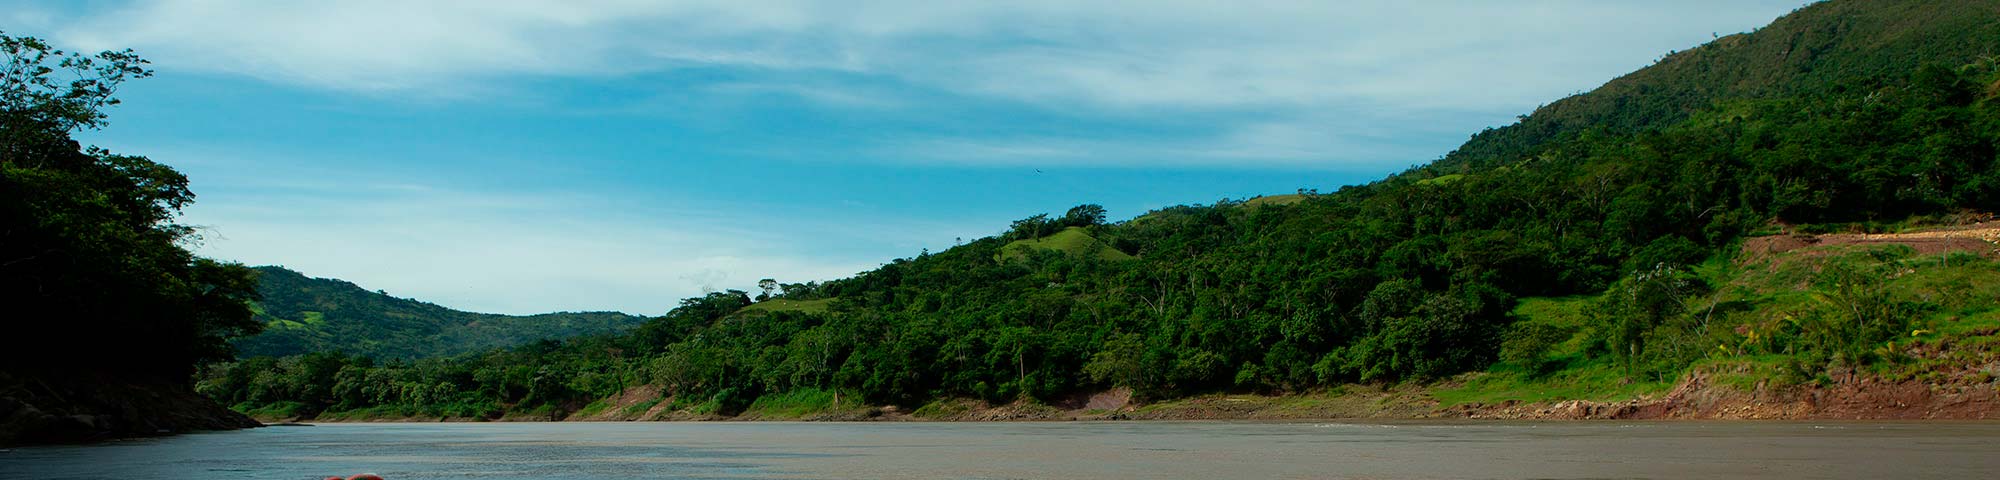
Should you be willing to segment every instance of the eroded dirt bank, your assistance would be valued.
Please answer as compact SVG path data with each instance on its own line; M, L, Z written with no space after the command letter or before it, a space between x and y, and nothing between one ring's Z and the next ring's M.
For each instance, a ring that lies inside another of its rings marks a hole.
M1764 383L1749 391L1714 384L1708 374L1692 374L1664 396L1615 402L1568 401L1536 404L1461 405L1443 412L1447 416L1470 418L1531 419L1840 419L1845 420L2000 419L2000 392L1991 381L1981 384L1938 385L1914 381L1893 382L1852 374L1836 375L1834 385L1773 388Z
M1808 255L1838 252L1838 247L1899 245L1910 247L1920 254L1934 255L1950 252L1967 252L1991 258L2000 257L2000 220L1956 226L1928 229L1904 233L1847 233L1814 235L1801 233L1745 238L1743 250L1751 259L1799 250Z
M1831 384L1776 387L1764 381L1749 389L1717 383L1716 376L1702 371L1687 375L1672 389L1661 394L1616 401L1579 401L1475 403L1443 405L1422 386L1350 386L1339 393L1268 396L1215 394L1147 404L1133 403L1130 392L1121 389L1070 399L1058 405L1019 402L995 406L968 399L939 402L915 412L894 407L861 406L795 415L751 411L739 416L702 415L666 410L656 387L637 387L622 393L610 407L592 414L571 414L564 421L970 421L1423 419L1455 418L1468 419L1598 420L1619 419L1837 419L1841 420L2000 419L2000 381L1994 381L2000 365L1987 365L1933 377L1928 381L1891 381L1852 372L1831 375ZM477 419L386 418L363 421L481 421ZM548 421L548 417L502 417L496 421Z

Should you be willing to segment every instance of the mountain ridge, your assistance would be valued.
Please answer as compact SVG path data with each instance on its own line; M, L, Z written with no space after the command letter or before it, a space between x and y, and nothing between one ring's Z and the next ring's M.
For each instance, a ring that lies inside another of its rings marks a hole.
M254 266L263 298L256 303L255 318L267 326L259 335L236 339L234 345L242 356L278 356L327 351L337 351L379 358L415 358L447 356L538 341L622 332L643 322L644 317L615 312L556 312L528 315L514 315L467 312L420 300L396 297L340 279L310 277L281 266Z
M1798 9L1755 31L1721 36L1709 43L1667 54L1651 66L1621 75L1590 91L1562 98L1537 108L1516 123L1475 133L1466 143L1427 168L1450 172L1480 163L1516 161L1541 144L1590 129L1631 133L1670 124L1723 100L1800 94L1827 88L1845 88L1845 83L1880 82L1899 73L1898 67L1933 63L1959 66L2000 53L2000 8L1981 0L1944 0L1932 2L1902 2L1891 0L1821 1ZM1742 61L1760 57L1767 61Z

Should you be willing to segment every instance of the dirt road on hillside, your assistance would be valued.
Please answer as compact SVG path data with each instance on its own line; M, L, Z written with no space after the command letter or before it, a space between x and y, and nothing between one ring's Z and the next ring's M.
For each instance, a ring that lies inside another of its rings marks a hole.
M1803 249L1822 247L1886 245L1903 245L1911 247L1921 254L1941 254L1949 252L1966 252L2000 259L2000 222L1983 222L1964 226L1938 228L1905 233L1882 234L1860 233L1816 235L1806 234L1776 235L1746 239L1743 251L1754 256L1768 255Z

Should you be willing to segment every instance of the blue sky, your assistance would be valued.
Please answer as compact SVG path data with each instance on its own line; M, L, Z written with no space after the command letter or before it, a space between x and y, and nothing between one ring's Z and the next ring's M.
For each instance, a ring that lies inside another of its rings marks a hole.
M200 253L251 264L275 264L462 309L508 313L597 309L656 315L702 290L749 287L765 276L790 282L844 277L895 258L1002 231L1010 220L1097 202L1121 220L1155 208L1365 182L1440 156L1476 132L1723 34L1752 30L1801 5L1801 1L1251 2L1145 2L435 1L264 2L248 0L0 2L0 28L82 51L132 47L154 61L158 76L126 86L108 128L84 136L91 143L160 160L188 174L199 198L183 221L204 227Z

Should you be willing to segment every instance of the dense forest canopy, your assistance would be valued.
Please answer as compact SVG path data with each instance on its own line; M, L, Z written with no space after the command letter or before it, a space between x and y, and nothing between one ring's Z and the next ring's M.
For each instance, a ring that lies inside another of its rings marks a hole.
M1676 375L1709 352L1669 346L1702 344L1722 326L1688 326L1688 299L1711 289L1693 267L1731 254L1744 235L1804 229L1874 229L1896 224L1950 223L2000 209L2000 61L2000 12L1983 3L1850 0L1810 5L1757 32L1723 38L1542 109L1513 126L1483 132L1444 159L1373 183L1285 198L1172 207L1111 224L1095 205L1017 221L1003 234L895 261L850 279L773 288L756 298L738 290L691 298L630 334L545 343L452 358L389 363L328 353L219 365L204 373L202 391L245 409L277 408L289 414L386 409L407 414L491 417L501 411L560 413L639 384L658 386L679 406L710 412L736 412L761 396L802 391L843 392L874 403L913 406L944 398L1052 401L1083 392L1128 386L1143 400L1219 391L1300 392L1346 384L1433 380L1504 363L1540 365L1553 345L1576 341L1588 361L1611 362L1628 378L1659 379ZM1869 349L1907 326L1910 310L1854 290L1868 274L1854 269L1830 298L1854 307L1793 324L1779 351L1808 371L1874 361ZM1522 324L1513 313L1522 298L1591 297L1580 325Z
M1779 19L1753 33L1729 35L1693 49L1668 53L1654 65L1614 79L1588 94L1568 97L1541 107L1518 123L1481 132L1432 167L1448 173L1461 169L1519 160L1545 148L1543 144L1594 130L1623 134L1659 129L1681 121L1720 102L1739 99L1809 97L1848 94L1885 79L1903 77L1913 68L1929 64L1956 66L1976 62L2000 49L2000 25L1991 2L1983 0L1944 0L1917 2L1886 0L1847 0L1816 3Z
M0 356L6 374L27 376L82 371L185 380L196 364L231 359L227 338L259 330L247 305L255 296L253 273L244 266L193 256L184 245L196 234L192 228L174 223L179 211L195 199L184 176L167 166L143 158L80 145L72 135L106 125L105 109L119 103L114 94L125 81L151 76L145 61L128 50L87 55L63 52L38 39L0 35L0 49L7 56L0 68L0 226L0 302L7 310Z

